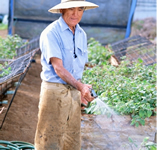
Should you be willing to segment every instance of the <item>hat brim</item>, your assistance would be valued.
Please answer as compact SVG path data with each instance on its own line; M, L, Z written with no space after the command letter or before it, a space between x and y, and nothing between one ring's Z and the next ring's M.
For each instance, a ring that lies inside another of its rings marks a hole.
M60 13L60 9L66 9L74 7L85 7L85 10L93 9L99 7L99 6L93 3L85 1L80 1L82 2L78 1L71 1L67 2L61 3L55 6L48 10L49 12L54 13Z

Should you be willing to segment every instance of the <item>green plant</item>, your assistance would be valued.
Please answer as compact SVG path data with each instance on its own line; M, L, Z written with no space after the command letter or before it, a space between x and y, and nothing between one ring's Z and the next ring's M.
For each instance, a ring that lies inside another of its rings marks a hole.
M139 146L140 147L139 150L156 150L157 148L157 144L153 142L147 140L149 140L149 137L145 137L142 142ZM137 149L138 145L135 143L137 142L132 139L133 138L128 137L129 142L132 143Z
M4 65L0 64L0 77L2 77L8 75L11 71L11 67L7 67L8 65L9 64L5 62Z
M0 23L0 30L4 30L8 28L8 26L6 24Z
M102 45L101 44L101 43L97 41L93 38L90 38L88 41L88 58L91 66L92 65L102 65L106 63L108 63L109 58L110 58L113 53L114 52L107 51L109 50Z
M12 36L7 36L7 38L6 39L2 39L0 36L0 59L13 59L16 55L16 49L19 48L25 44L27 43L22 41L24 40L22 40L18 35L14 35ZM11 70L11 67L7 67L7 63L5 62L4 64L0 64L0 77L2 77L9 74Z
M132 138L128 137L129 142L132 143L135 147L139 147L138 146L134 140Z
M139 150L156 150L157 148L157 144L153 142L148 141L149 139L149 137L145 137L147 138L144 138L143 142L142 142Z
M15 55L16 57L16 49L19 48L25 44L25 42L23 42L23 40L17 35L10 36L8 35L6 39L2 39L0 36L0 59L13 59L14 57Z
M93 88L101 99L104 102L110 107L120 114L125 115L130 115L132 116L132 120L131 125L135 125L137 128L141 123L141 125L145 125L145 118L147 118L153 115L156 115L154 111L157 105L156 104L156 91L155 87L156 81L156 64L150 66L146 66L142 65L143 62L140 58L139 61L130 65L130 62L127 60L123 60L119 66L120 67L116 67L112 66L108 63L106 63L100 66L98 65L90 69L86 69L84 72L83 77L83 82L85 83L92 84ZM91 103L90 107L93 111L95 103ZM91 113L90 109L89 107L88 112ZM95 115L98 112L94 112Z

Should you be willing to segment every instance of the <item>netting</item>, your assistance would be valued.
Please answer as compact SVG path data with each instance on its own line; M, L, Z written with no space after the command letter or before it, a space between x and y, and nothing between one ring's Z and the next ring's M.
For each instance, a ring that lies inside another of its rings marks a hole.
M7 66L6 69L10 67L11 67L11 72L7 75L3 77L0 78L0 85L1 85L7 81L8 80L15 78L21 74L25 72L26 68L30 65L30 62L35 53L38 49L36 49L31 52L23 56L18 58L19 59L16 59ZM0 75L2 72L3 71L0 71Z
M25 45L21 47L16 50L16 54L17 54L15 58L17 58L32 51L33 50L39 47L39 37L35 37L37 38L34 38L31 40Z
M119 62L121 61L121 57L126 56L128 60L129 59L131 63L134 62L135 62L139 59L142 59L144 65L150 65L156 63L156 48L154 44L144 37L142 37L138 35L139 36L134 36L120 41L115 43L111 44L112 50L114 51L115 55Z
M3 96L3 93L5 93L7 89L8 89L13 86L16 81L17 81L19 76L23 73L25 73L26 68L30 65L30 62L32 58L39 49L38 46L39 41L39 37L32 40L27 44L20 48L16 50L16 58L18 59L0 59L0 60L1 63L5 62L9 62L9 65L4 69L8 69L10 66L11 70L10 73L8 75L1 77L0 78L0 102ZM2 72L4 71L0 71L0 74L4 73ZM25 56L22 56L23 55Z

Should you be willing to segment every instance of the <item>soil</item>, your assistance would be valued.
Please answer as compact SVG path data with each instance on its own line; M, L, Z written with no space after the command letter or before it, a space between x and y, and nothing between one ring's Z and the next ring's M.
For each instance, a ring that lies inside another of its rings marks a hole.
M0 37L5 38L7 37L7 32L9 31L5 30L0 30Z
M37 121L38 107L40 88L41 81L40 77L41 67L40 61L40 57L41 56L37 55L35 57L36 63L32 63L30 68L26 75L26 76L22 82L21 86L20 86L11 106L5 121L1 130L0 131L0 140L5 140L10 141L15 140L22 141L26 141L32 143L34 143L34 138ZM6 111L5 109L1 115L0 113L0 118L2 119ZM6 98L9 100L13 97L11 95Z
M136 20L132 23L131 34L130 36L139 35L148 39L154 43L155 44L157 43L156 34L156 22L155 18L147 18L143 20Z
M32 64L26 76L22 82L21 86L20 86L9 111L3 126L1 130L0 131L0 140L5 140L10 141L14 140L30 142L30 143L34 143L34 139L36 126L37 122L38 108L39 97L41 80L40 77L41 68L40 59L40 55L37 54L35 57L36 62ZM147 20L147 25L141 26L137 29L136 24L132 30L131 36L135 35L136 34L141 34L141 35L151 39L154 40L156 36L156 31L154 34L154 30L152 31ZM1 31L0 32L0 36L4 38L5 38L7 34L7 30L3 30ZM2 120L2 115L3 117L6 110L4 110L0 116L0 120ZM151 23L151 27L153 26L154 28L154 23L155 22ZM8 101L11 97L12 96L8 96Z

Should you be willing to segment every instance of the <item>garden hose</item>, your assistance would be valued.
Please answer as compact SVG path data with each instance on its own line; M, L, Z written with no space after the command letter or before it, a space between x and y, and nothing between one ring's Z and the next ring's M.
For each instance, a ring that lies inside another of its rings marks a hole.
M8 101L6 100L2 100L4 101L0 101L0 104L8 104Z
M0 140L0 150L23 150L27 149L31 150L35 149L33 144L27 142L19 141L8 141Z
M33 144L27 142L19 141L12 141L10 142L19 146L26 145L34 146L33 145Z

